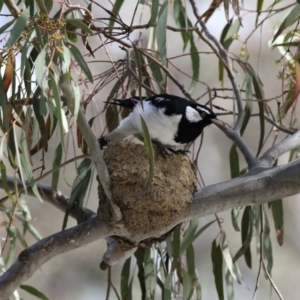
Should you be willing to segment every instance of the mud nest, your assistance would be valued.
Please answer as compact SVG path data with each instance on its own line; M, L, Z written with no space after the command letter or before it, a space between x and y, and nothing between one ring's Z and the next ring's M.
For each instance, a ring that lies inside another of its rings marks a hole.
M145 189L149 173L149 166L148 159L144 145L125 142L109 145L104 152L104 159L107 165L112 181L112 192L114 201L120 208L122 212L124 221L124 226L133 233L137 233L141 234L166 228L170 223L174 216L186 209L187 205L191 202L196 186L196 177L193 171L189 158L183 154L171 154L165 158L156 154L155 161L155 169L153 181L149 187ZM107 204L103 196L103 191L100 183L99 185L99 195L100 203L98 213L101 219L106 219L105 214L107 208Z

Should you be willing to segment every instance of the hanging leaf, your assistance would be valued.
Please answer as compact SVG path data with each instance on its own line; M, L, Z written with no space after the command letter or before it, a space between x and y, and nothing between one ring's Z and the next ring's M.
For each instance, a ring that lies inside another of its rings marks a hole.
M239 158L238 154L235 143L231 148L230 151L230 164L231 178L234 178L239 176L240 175Z
M229 247L225 232L224 231L221 235L220 242L220 246L224 260L234 280L240 284L245 285L243 281L241 273L237 264L233 262L232 257L230 253Z
M74 45L70 43L69 42L68 46L75 59L82 70L90 82L93 83L93 77L91 72L86 62L78 48Z
M276 39L284 30L290 26L295 22L297 21L300 15L300 6L299 4L295 4L297 5L292 9L288 15L281 24L272 41L272 44Z
M20 288L24 290L30 294L33 295L38 298L42 300L49 300L49 298L47 297L41 292L35 288L31 286L27 285L20 285Z
M124 262L123 267L121 273L121 286L120 288L121 292L121 296L122 300L131 300L132 298L132 286L130 283L130 273L131 257L130 257Z
M70 24L77 28L79 28L83 30L85 32L90 35L93 35L93 31L84 23L80 20L76 19L69 19L65 20Z
M150 20L148 22L147 27L151 27L150 26L154 25L157 19L159 8L159 0L152 0L151 7Z
M146 295L145 275L144 261L145 257L145 249L143 248L138 248L136 252L135 250L134 256L136 257L138 268L138 274L137 274L140 285L142 295L141 299L145 299Z
M260 16L263 5L263 2L265 1L261 0L257 0L256 12L256 16L255 25L257 27L259 19L259 15Z
M154 300L155 298L155 291L156 275L154 262L152 258L151 257L151 250L149 249L145 249L144 265L145 275L146 298L148 300Z
M267 263L266 266L269 273L271 276L271 273L273 265L273 259L272 244L270 236L270 228L268 218L266 213L264 212L264 223L263 242L263 249L264 259L265 259Z
M150 135L146 123L143 118L140 114L142 132L143 138L147 153L149 165L149 173L147 182L145 188L148 188L151 184L154 176L155 158L153 147Z
M213 265L213 272L215 280L215 284L218 295L219 300L224 300L223 279L223 260L222 251L220 245L217 245L216 240L217 239L215 239L212 244L211 257Z
M113 4L111 19L110 17L109 24L109 33L113 32L112 31L112 27L114 26L115 21L118 17L118 14L124 1L125 0L116 0L114 6Z
M281 246L283 245L284 237L284 221L283 204L282 199L280 199L278 200L273 201L270 203L272 210L272 211L275 227L278 244Z
M166 27L167 23L168 9L168 1L165 1L161 7L159 13L157 25L157 32L156 30L157 37L157 41L158 51L163 65L166 65L167 51L166 45L167 43L166 31L167 31Z
M52 165L53 169L54 169L59 166L60 166L62 158L63 148L61 142L57 147L54 154L53 164ZM54 191L56 191L58 186L60 171L58 170L56 171L54 171L52 175L52 184L51 184L53 192Z
M44 94L47 94L48 86L47 72L46 63L47 46L45 46L38 55L35 62L35 70L37 81L38 84Z
M19 39L25 28L27 23L28 17L28 13L25 6L23 6L23 10L21 15L19 17L15 23L15 24L10 32L10 36L5 46L6 47L10 47Z

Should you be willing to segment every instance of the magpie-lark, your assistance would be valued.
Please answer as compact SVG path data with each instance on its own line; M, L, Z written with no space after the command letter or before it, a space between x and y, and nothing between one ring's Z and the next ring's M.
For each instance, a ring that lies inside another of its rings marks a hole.
M122 120L117 128L108 134L99 139L101 149L110 142L118 142L133 134L141 133L141 124L140 115L141 113L147 125L151 139L155 144L167 148L189 143L195 140L202 132L204 127L212 123L218 123L216 116L212 110L207 107L177 96L165 94L161 94L153 96L147 97L142 97L143 100L142 105L138 97L134 97L126 99L116 99L111 104L131 109L132 111L126 118Z

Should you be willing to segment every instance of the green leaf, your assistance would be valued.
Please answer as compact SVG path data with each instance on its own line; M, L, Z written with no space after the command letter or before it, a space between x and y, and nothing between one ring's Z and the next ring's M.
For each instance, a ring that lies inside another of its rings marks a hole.
M0 28L0 34L4 33L15 21L14 19L10 21L1 27Z
M141 299L145 299L146 295L145 275L144 262L145 253L145 249L143 248L138 248L136 252L135 250L134 256L136 257L138 268L138 274L137 274L140 285L142 295Z
M180 0L175 0L174 3L173 10L174 18L176 23L180 28L185 29L188 27L192 27L193 26L191 22L187 17L187 14L185 9L182 4L182 1ZM185 50L187 46L188 42L193 40L193 34L190 32L186 31L182 31L181 34L183 42L183 50Z
M199 223L199 219L192 219L189 223L188 227L184 234L182 238L182 241L180 245L180 255L182 255L187 248L192 244L194 240L194 236L197 229Z
M269 273L271 276L271 272L273 265L273 259L272 248L272 244L270 236L270 228L268 218L266 213L264 212L264 223L263 242L263 249L264 259L266 260L267 264L267 266L266 266Z
M27 179L27 180L30 184L31 187L34 194L40 202L43 202L36 184L35 180L33 176L33 173L31 165L30 155L28 151L28 147L23 131L20 140L20 147L22 151L21 157L22 165L24 169Z
M225 232L224 231L221 235L220 242L220 246L224 260L234 280L240 284L244 284L240 271L237 264L233 262L232 257L230 253L229 247Z
M258 148L257 155L257 157L262 149L264 141L265 127L264 109L264 104L262 102L258 102L259 111L260 129L260 136Z
M273 201L269 204L271 205L274 222L276 233L278 243L280 246L283 245L284 235L284 223L283 210L283 206L282 199L277 200Z
M154 263L153 259L151 257L151 250L149 249L145 249L145 255L144 262L145 268L144 266L145 274L145 279L146 295L146 299L149 300L154 300L155 298L155 291L156 275Z
M213 271L215 282L215 284L218 295L219 300L224 300L223 280L223 274L222 270L223 266L223 258L221 249L220 245L217 245L216 240L217 239L215 239L212 244L211 257L213 265Z
M173 272L176 268L176 273L179 281L182 285L183 283L182 270L180 256L180 227L178 226L173 232L172 246L173 258L172 266L172 270Z
M76 19L68 19L65 21L70 24L76 27L76 28L80 28L81 29L87 33L91 35L93 35L93 31L84 23L80 20Z
M180 246L180 254L181 256L193 242L209 227L214 223L217 221L215 220L211 221L202 227L196 232L194 231L196 230L195 225L196 221L198 225L198 223L195 218L195 223L190 224L189 226L191 226L186 232L183 237L183 239ZM190 221L193 222L194 220Z
M226 31L224 38L221 43L222 43L223 47L227 50L228 50L230 46L235 39L235 37L237 34L240 28L240 23L238 19L236 21L232 23L232 19L230 22L230 26L229 27L225 26L224 31L225 29L224 34ZM222 34L221 37L222 39Z
M55 151L53 162L52 167L53 165L53 169L57 167L61 164L63 149L61 142L57 147ZM55 171L54 170L52 177L52 182L51 187L52 185L52 190L55 191L57 190L59 178L60 172L59 170Z
M109 132L113 131L117 127L119 123L118 114L118 110L116 106L115 105L111 105L107 107L106 111L105 116L107 127Z
M252 238L253 230L252 210L250 206L247 206L244 211L242 219L242 228L241 232L242 240L242 245L240 249L237 252L233 259L234 264L243 254L248 267L250 268L252 267L251 258L251 251L250 247Z
M159 8L159 0L152 0L151 7L151 13L150 20L149 20L147 25L148 27L152 26L156 22L158 14Z
M134 54L136 65L138 72L138 95L140 98L140 100L142 100L142 78L143 80L142 71L142 62L140 54L135 44L131 44L133 45L134 53ZM143 102L141 101L142 106L143 104Z
M234 145L232 145L230 152L230 164L231 178L234 178L239 176L240 175L239 158L238 154L235 143Z
M300 6L298 3L291 11L281 24L272 41L272 44L276 39L284 30L290 26L299 19L300 15Z
M39 85L43 93L43 94L47 94L46 92L48 88L47 72L46 63L47 46L45 46L38 55L35 62L35 71L38 85Z
M53 112L54 112L58 120L59 126L60 135L60 139L63 149L65 149L64 138L64 134L68 132L68 122L67 122L65 114L61 107L61 101L59 89L56 81L54 76L50 73L50 80L51 88L54 100L55 100L55 108ZM50 108L53 106L49 106Z
M173 299L172 296L172 273L169 273L165 280L164 285L163 299L165 300L169 300Z
M149 64L148 64L151 70L152 74L154 78L160 85L160 86L164 86L165 82L165 75L164 77L162 71L158 65L153 62L149 62ZM151 55L150 53L149 55Z
M149 165L149 174L146 186L145 188L149 187L151 185L154 175L155 160L154 156L154 152L152 144L150 135L146 123L143 118L140 114L142 133L147 153Z
M27 285L20 285L20 288L24 290L30 294L33 295L42 300L49 300L49 298L47 297L41 292L35 288L31 286Z
M231 216L232 224L233 226L236 231L240 231L240 229L238 224L238 220L239 214L242 208L243 207L236 207L231 210Z
M121 292L121 296L122 300L128 300L132 299L132 287L130 283L130 273L131 257L129 257L125 262L122 269L121 274L121 286L120 288Z
M190 54L192 66L193 73L192 77L193 77L191 84L188 91L191 93L193 92L195 88L198 83L200 71L200 56L198 52L198 50L194 42L194 40L191 36L191 41L190 39L191 45L190 49L191 55Z
M84 220L84 213L82 209L83 205L83 201L87 191L90 182L91 176L91 167L92 163L90 159L89 158L85 158L80 164L77 170L78 175L77 176L73 183L72 188L71 195L67 209L64 217L63 224L63 229L65 229L67 225L67 222L70 211L75 207L76 208L77 216L77 222L80 223Z
M19 17L15 23L15 24L10 32L10 36L5 46L6 47L10 47L18 40L26 26L28 17L28 13L25 6L23 9L22 13Z
M8 131L9 127L8 113L6 99L7 99L6 94L4 90L2 75L0 73L0 103L2 110L2 115L4 122L4 126L3 131L6 132Z
M1 160L0 164L1 176L1 181L2 187L6 193L9 198L13 201L12 195L9 188L8 187L7 180L7 176L6 167L2 160ZM2 153L1 156L3 155Z
M256 13L257 11L256 15L255 26L256 28L259 20L259 16L260 16L263 5L263 0L257 0Z
M74 45L70 43L69 42L68 46L75 59L82 70L83 71L90 82L93 83L93 77L91 72L87 64L78 48Z
M225 264L225 278L226 286L227 296L227 300L234 300L234 284L233 279L230 272Z
M192 285L192 281L188 272L186 272L183 268L182 272L183 282L183 300L189 300L191 297L193 293Z
M116 0L114 5L112 9L112 11L113 17L112 15L109 21L109 30L110 34L112 32L112 28L114 25L115 21L117 18L117 16L124 1L125 0Z
M163 65L166 65L167 51L166 44L167 40L166 33L167 29L166 29L168 13L168 1L165 1L161 7L159 13L156 32L157 36L157 41L158 51Z

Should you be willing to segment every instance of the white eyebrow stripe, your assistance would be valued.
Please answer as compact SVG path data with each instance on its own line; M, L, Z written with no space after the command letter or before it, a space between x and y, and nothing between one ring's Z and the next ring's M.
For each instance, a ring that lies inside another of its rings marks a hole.
M190 122L198 122L202 120L202 117L201 117L199 112L190 106L187 106L186 109L186 113L185 111L186 117Z
M204 108L199 106L197 106L197 110L198 109L205 112L210 115L211 113L211 112Z

